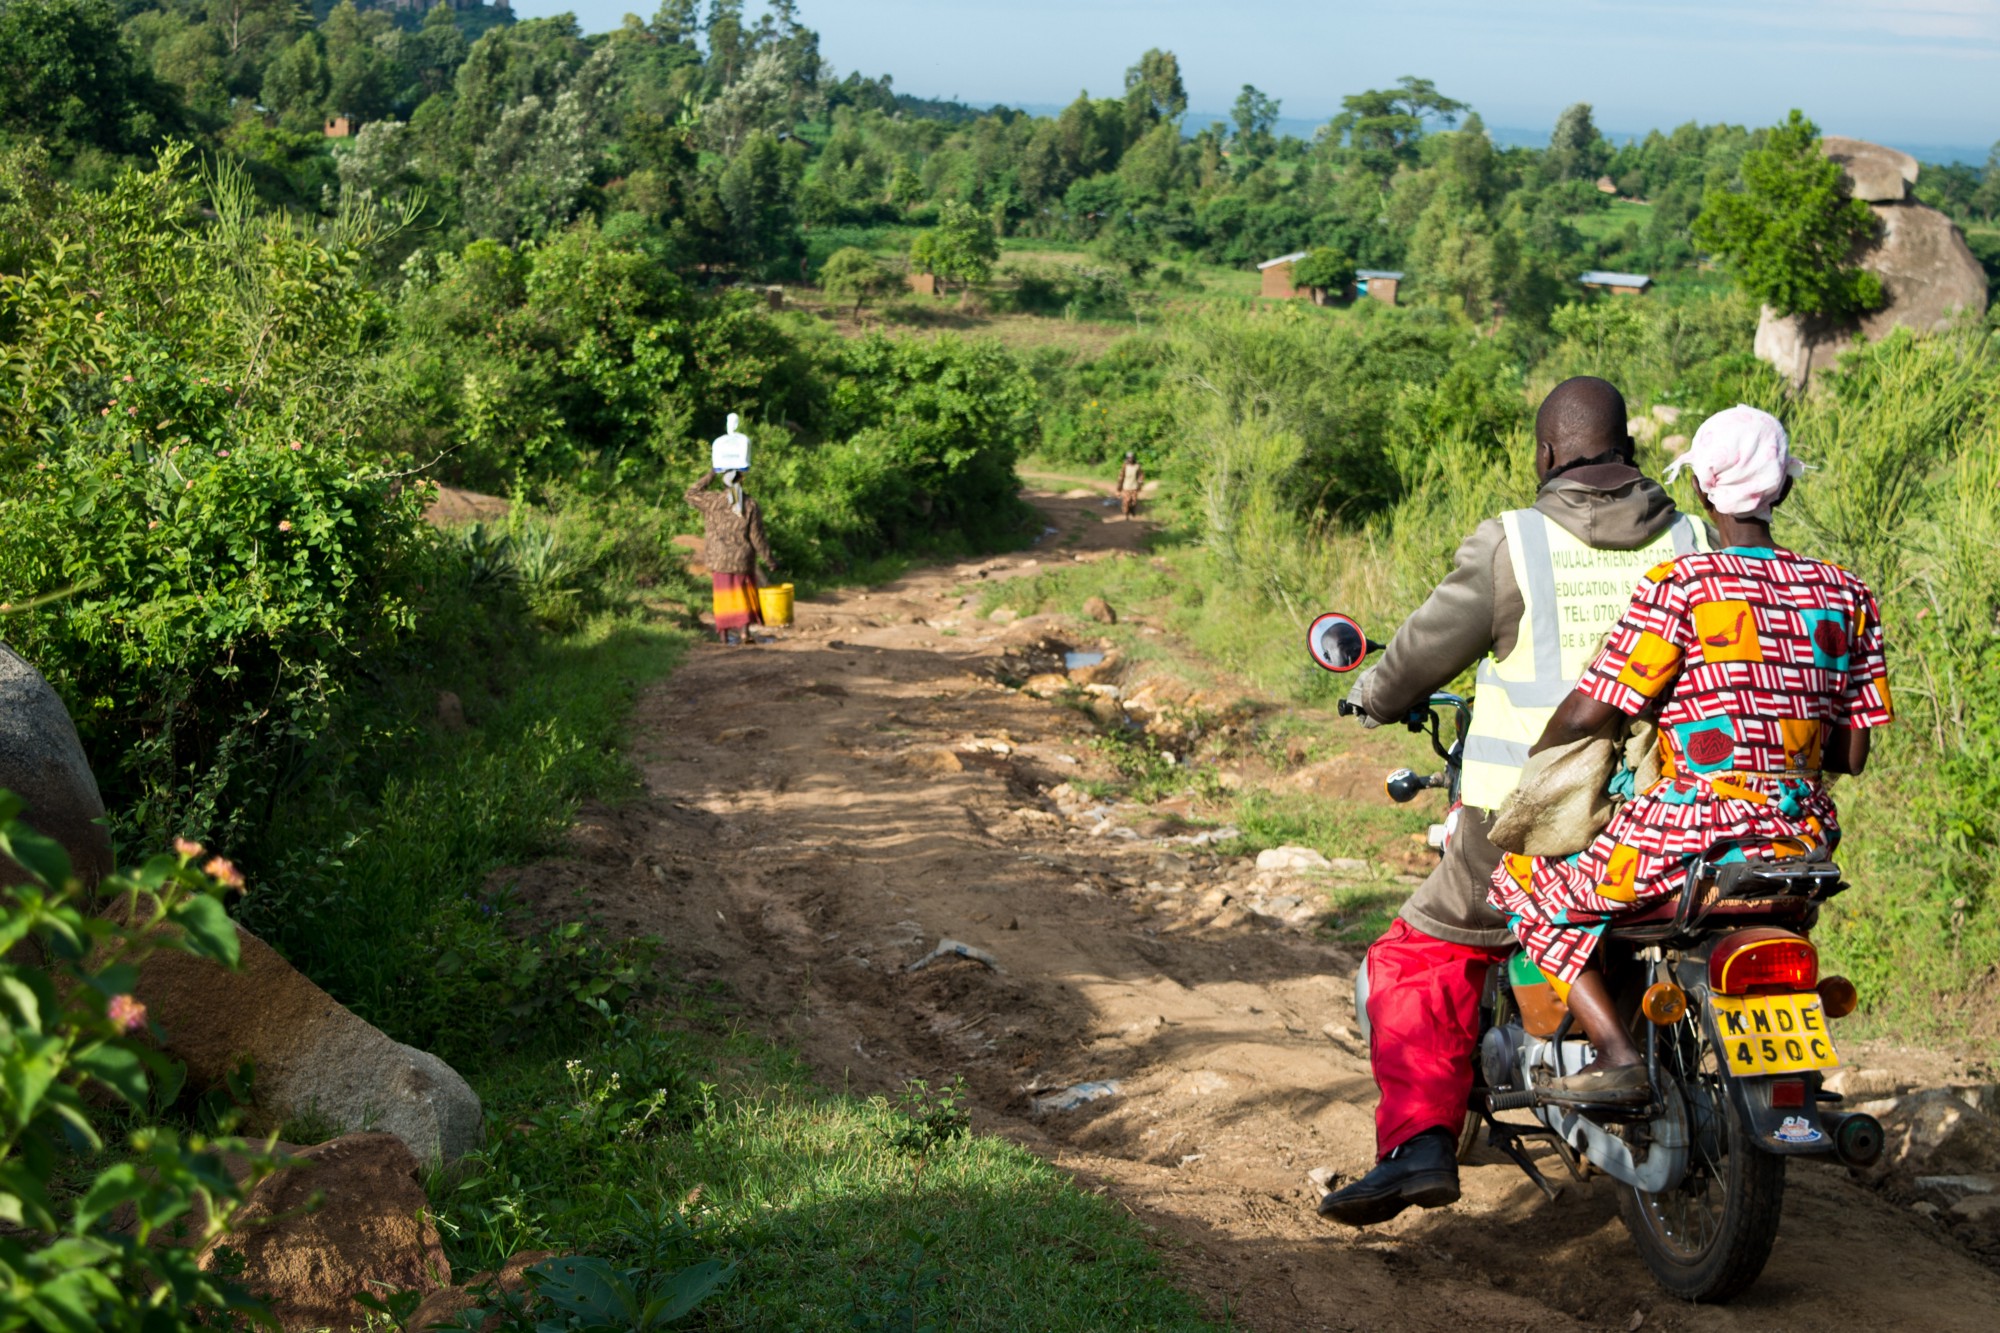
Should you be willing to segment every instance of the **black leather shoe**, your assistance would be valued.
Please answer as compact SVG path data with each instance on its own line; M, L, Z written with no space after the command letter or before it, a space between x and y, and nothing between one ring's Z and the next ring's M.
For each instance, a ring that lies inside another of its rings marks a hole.
M1432 1129L1418 1135L1399 1146L1360 1179L1324 1197L1317 1208L1320 1215L1351 1226L1362 1227L1385 1222L1413 1205L1428 1209L1456 1202L1460 1196L1455 1136L1442 1129Z

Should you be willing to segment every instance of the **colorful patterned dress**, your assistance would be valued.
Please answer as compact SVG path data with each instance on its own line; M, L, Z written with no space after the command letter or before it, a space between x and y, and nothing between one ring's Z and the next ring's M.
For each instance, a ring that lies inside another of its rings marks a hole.
M1876 600L1867 587L1847 570L1783 551L1736 547L1680 557L1649 570L1620 621L1577 689L1634 717L1657 705L1664 777L1620 808L1587 850L1568 859L1507 855L1495 873L1488 901L1505 914L1527 953L1564 989L1581 973L1611 917L1681 889L1689 863L1714 848L1721 862L1771 854L1796 855L1839 840L1836 810L1820 779L1822 747L1832 730L1884 726L1892 714Z

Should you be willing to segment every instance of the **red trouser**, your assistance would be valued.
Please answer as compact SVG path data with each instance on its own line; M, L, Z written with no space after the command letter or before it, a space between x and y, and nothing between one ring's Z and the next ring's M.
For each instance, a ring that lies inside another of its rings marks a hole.
M1367 952L1371 1067L1382 1096L1376 1114L1379 1157L1425 1130L1442 1127L1456 1135L1463 1124L1474 1079L1474 1048L1478 1035L1480 1002L1489 967L1505 961L1513 946L1488 948L1439 941L1399 918Z

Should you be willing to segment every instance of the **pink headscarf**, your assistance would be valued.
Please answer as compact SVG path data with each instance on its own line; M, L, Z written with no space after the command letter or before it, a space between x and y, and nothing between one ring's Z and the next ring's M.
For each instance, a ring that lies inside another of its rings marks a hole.
M1788 437L1783 425L1771 414L1743 403L1710 416L1698 429L1688 450L1668 466L1664 476L1670 483L1684 467L1689 468L1718 515L1769 521L1772 507L1788 480L1802 474L1805 465L1790 455Z

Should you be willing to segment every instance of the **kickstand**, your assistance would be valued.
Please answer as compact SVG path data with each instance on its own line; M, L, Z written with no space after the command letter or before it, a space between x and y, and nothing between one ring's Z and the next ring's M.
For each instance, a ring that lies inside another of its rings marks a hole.
M1548 1180L1535 1165L1522 1144L1520 1132L1511 1126L1503 1125L1488 1111L1484 1116L1489 1127L1488 1144L1506 1154L1552 1202L1559 1198L1563 1187Z

